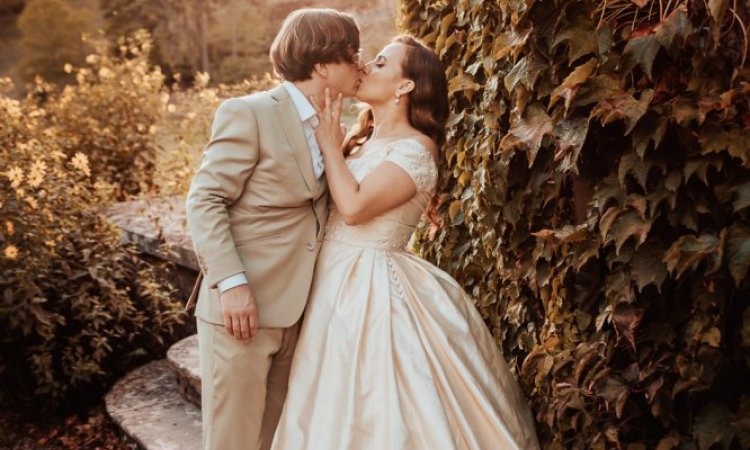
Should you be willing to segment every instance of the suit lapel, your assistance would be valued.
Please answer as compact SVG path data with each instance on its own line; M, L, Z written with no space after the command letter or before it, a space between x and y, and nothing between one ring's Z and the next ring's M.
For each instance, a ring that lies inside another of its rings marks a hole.
M318 196L319 192L318 182L314 174L311 153L305 135L299 115L291 98L282 84L271 91L272 96L277 102L275 106L277 117L284 131L286 138L292 149L292 153L301 175L308 189L312 194L314 199Z

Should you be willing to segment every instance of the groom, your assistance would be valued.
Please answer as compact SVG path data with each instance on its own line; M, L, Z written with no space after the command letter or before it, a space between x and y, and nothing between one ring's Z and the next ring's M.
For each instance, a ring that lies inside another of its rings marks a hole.
M322 157L314 133L318 120L308 98L311 94L321 100L326 87L335 95L353 96L358 86L362 68L359 53L359 30L352 16L330 9L302 9L289 14L272 44L270 56L275 69L286 81L269 91L227 100L218 108L201 165L192 182L187 199L187 219L201 271L187 308L198 302L196 310L202 383L203 448L208 450L265 449L270 446L286 395L290 366L327 215L327 194Z

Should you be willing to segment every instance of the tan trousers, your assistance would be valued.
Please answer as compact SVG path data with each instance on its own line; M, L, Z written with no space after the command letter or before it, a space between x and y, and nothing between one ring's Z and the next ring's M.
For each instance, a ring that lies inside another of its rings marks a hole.
M270 448L274 433L281 414L287 390L289 373L300 325L296 324L288 328L260 328L255 338L249 343L239 342L226 332L224 327L197 319L201 376L203 446L204 450L265 450Z

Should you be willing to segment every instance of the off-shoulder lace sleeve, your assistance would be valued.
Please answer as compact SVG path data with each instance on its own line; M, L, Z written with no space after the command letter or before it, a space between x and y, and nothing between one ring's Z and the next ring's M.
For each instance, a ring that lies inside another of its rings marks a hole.
M418 141L414 139L403 139L395 142L391 144L385 160L396 164L409 174L416 186L418 191L433 192L437 179L437 168L432 155L428 149Z

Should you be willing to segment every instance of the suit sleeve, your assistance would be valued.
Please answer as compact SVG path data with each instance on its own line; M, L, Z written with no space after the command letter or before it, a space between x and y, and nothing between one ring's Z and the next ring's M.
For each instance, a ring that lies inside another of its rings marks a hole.
M214 289L218 282L245 270L235 247L230 228L228 210L231 206L242 194L246 184L258 161L259 153L258 126L251 105L239 99L230 99L221 104L215 115L210 140L205 149L201 165L194 177L188 192L186 205L187 219L197 258L209 287Z

